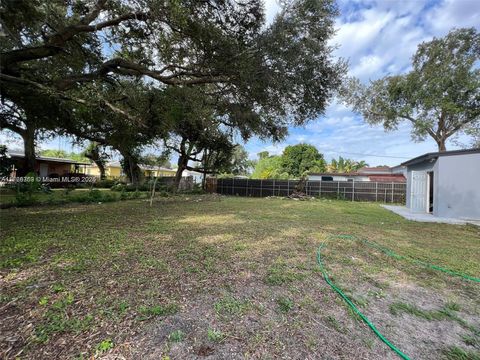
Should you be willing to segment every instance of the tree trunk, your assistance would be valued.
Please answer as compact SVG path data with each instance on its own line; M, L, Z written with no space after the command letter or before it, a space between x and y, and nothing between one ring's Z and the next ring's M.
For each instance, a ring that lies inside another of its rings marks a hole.
M106 178L105 171L106 173L104 162L102 161L97 160L93 160L99 169L100 173L100 180L105 180Z
M435 142L436 140L438 147L438 151L441 152L447 151L446 150L446 139L441 138L439 139L435 139Z
M142 172L140 167L137 161L137 158L128 151L120 151L124 160L123 165L123 169L126 175L129 182L137 186L139 185L142 179Z
M17 176L24 176L31 172L35 172L35 139L36 141L35 135L36 131L35 127L27 125L26 129L20 134L22 136L24 143L24 153L25 155L23 163L23 167L17 171Z
M177 171L175 175L174 184L174 192L178 191L179 187L182 177L183 172L186 168L188 164L188 157L184 155L179 155L177 163Z

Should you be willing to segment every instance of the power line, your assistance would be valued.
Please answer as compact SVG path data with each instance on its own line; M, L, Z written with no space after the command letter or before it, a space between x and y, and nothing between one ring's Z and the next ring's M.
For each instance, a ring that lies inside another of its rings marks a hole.
M324 151L327 152L341 154L351 155L364 156L372 157L387 158L406 159L410 159L410 157L391 156L387 155L378 155L368 154L358 153L348 152L330 151Z

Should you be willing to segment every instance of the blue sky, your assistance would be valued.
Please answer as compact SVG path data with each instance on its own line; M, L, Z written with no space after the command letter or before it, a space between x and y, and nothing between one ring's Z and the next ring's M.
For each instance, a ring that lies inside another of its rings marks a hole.
M451 28L480 26L480 0L455 0L439 1L403 0L343 0L338 2L341 14L336 23L337 33L332 42L338 46L335 55L349 60L349 75L356 76L366 83L389 74L398 74L409 70L411 58L419 43L446 35ZM279 144L265 143L255 139L245 145L251 156L263 150L278 154L288 145L304 142L314 145L329 159L340 155L359 160L364 159L371 165L396 165L404 159L412 158L427 152L438 151L434 141L429 139L421 143L416 143L411 140L409 124L402 124L397 131L386 133L381 126L372 127L364 123L361 117L354 114L341 104L333 101L326 111L326 115L309 123L303 128L291 128L287 140ZM279 9L277 0L266 0L267 19L271 20ZM454 149L454 145L450 143L447 148Z
M341 14L336 22L337 34L331 42L339 46L334 55L349 60L349 74L358 77L364 82L382 77L388 74L396 74L408 71L411 57L415 52L419 43L443 36L453 27L480 27L480 0L437 0L433 1L407 0L342 0L338 2ZM406 159L437 150L436 144L430 138L421 143L416 143L411 140L409 124L402 124L397 131L386 133L381 126L372 127L364 123L361 117L354 114L346 107L333 100L323 117L315 119L302 128L291 128L285 141L279 143L263 142L257 139L250 140L245 146L251 158L255 158L258 152L266 150L273 154L280 154L285 146L302 142L313 144L329 159L340 156L366 161L371 165L395 165ZM57 138L39 143L40 148L63 149L69 151L76 150L68 139ZM279 9L278 0L265 0L267 20L271 21ZM3 135L0 139L11 147L21 148L23 143L18 139ZM455 149L454 144L450 143L446 148Z

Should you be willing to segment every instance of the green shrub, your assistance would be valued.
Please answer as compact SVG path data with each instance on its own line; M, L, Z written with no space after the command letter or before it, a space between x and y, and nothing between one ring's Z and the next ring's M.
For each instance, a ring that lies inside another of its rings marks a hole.
M93 187L98 188L111 188L117 185L122 185L117 183L119 182L117 180L109 179L105 179L103 180L99 180L93 183Z
M118 183L114 185L110 188L113 191L117 191L122 192L126 191L126 185L122 183Z
M31 193L23 192L17 192L15 196L15 205L20 206L28 206L33 204L34 202L34 200Z

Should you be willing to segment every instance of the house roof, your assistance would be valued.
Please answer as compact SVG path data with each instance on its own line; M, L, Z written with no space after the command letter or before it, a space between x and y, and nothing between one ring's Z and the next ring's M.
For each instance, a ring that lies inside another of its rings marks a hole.
M139 165L142 170L147 170L168 171L175 171L174 169L163 167L154 166L141 164ZM114 162L109 162L106 164L106 168L107 167L121 168L121 163L118 161L112 161Z
M362 174L357 172L343 173L330 173L327 172L323 173L311 173L308 175L323 176L369 176L366 174Z
M55 162L72 164L83 165L90 165L90 163L70 159L54 157L50 157L38 155L36 155L35 158L38 161L44 161ZM25 154L21 152L15 152L9 151L8 154L11 158L16 159L21 159L25 157Z
M427 153L407 161L401 164L403 166L408 166L416 164L430 160L435 160L439 157L457 155L465 155L477 153L480 153L480 148L474 148L476 149L458 150L448 151Z
M402 183L406 182L406 177L402 174L374 174L368 176L370 180L370 181L375 182L397 182L395 183L402 182Z

